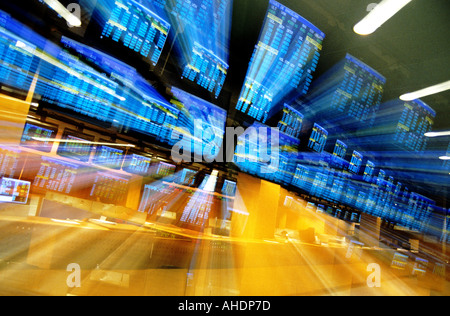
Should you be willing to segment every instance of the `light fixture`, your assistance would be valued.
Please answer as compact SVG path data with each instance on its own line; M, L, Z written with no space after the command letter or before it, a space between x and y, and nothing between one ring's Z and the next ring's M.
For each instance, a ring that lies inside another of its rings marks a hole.
M400 97L401 100L406 101L410 101L422 98L423 97L439 93L448 90L450 90L450 81L448 81L443 83L433 86L414 92L405 94L401 96Z
M55 139L49 138L45 138L33 137L32 139L36 141L45 142L66 143L83 144L94 145L98 145L118 147L125 147L134 148L137 146L130 144L120 144L114 143L94 142L89 141L71 140Z
M425 133L424 136L427 137L433 138L436 137L450 136L450 131L445 131L443 132L433 132Z
M450 160L450 156L442 156L438 158L441 160Z
M376 6L364 19L354 26L354 32L360 35L368 35L373 33L382 25L392 17L412 0L384 0Z
M78 17L73 14L57 0L44 0L45 3L51 8L55 11L71 25L75 27L79 27L82 25L81 21Z

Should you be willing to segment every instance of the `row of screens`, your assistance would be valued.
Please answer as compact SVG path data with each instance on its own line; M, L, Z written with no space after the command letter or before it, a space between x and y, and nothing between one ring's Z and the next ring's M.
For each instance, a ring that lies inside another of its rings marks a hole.
M29 192L44 193L48 191L56 192L83 198L98 200L105 203L109 203L124 206L127 200L128 187L131 177L107 171L88 167L54 158L25 155L19 150L8 148L0 148L0 159L1 173L0 202L27 204ZM189 187L197 186L196 180L199 176L199 171L194 169L186 168L177 169L175 165L161 162L152 164L147 174L152 176L152 178ZM236 182L224 178L219 187L214 187L212 191L217 191L226 196L234 197L236 190ZM19 175L27 181L14 179Z
M60 156L87 163L92 161L93 164L112 169L118 170L122 169L127 172L143 176L147 176L153 174L151 168L153 161L151 157L140 154L129 152L129 150L119 146L109 145L105 145L110 142L102 140L98 141L99 145L95 145L94 136L66 129L63 134L57 149L57 154ZM51 153L58 129L56 126L34 122L26 122L22 138L21 145L25 147L44 152ZM171 169L175 169L174 165L167 164ZM161 174L158 170L157 174Z
M65 37L61 39L62 48L47 41L6 14L0 12L3 17L0 28L0 84L27 91L36 77L34 92L36 98L64 109L107 123L126 131L130 130L149 135L165 144L174 144L173 131L178 128L193 130L196 118L202 119L205 129L210 127L224 134L226 119L226 111L208 102L175 88L171 92L176 100L169 102L133 68L108 55L90 47ZM195 106L188 102L195 99Z
M30 86L33 78L30 74L40 69L35 93L41 95L43 100L82 114L111 123L116 126L134 130L148 134L165 143L174 145L173 129L182 128L194 135L195 121L201 119L203 123L203 131L212 128L219 139L217 148L221 146L226 122L226 111L176 88L172 88L171 92L173 97L172 103L168 102L132 68L113 58L90 47L64 37L61 42L67 50L48 44L42 37L36 46L22 39L31 31L5 15L4 26L11 30L4 29L0 38L3 42L1 57L6 61L0 67L2 74L2 83L22 88ZM412 148L423 149L426 144L423 133L431 130L435 112L420 100L405 104L405 109L397 123L393 141L403 142ZM377 82L367 85L373 93L382 91L382 76L352 56L348 55L342 68L349 74L363 73ZM297 139L300 135L304 116L292 107L286 105L283 110L283 116L277 124L281 131ZM319 152L323 151L327 135L319 126L314 126L316 136L311 138L311 148ZM348 88L339 87L336 91L341 95L349 94L349 82L361 89L361 81L347 78L341 82ZM81 55L110 76L105 76L88 65L82 64L74 54ZM194 145L196 153L202 154L205 142ZM275 7L286 16L295 13ZM270 14L270 21L275 21L276 10ZM40 46L45 47L47 51L42 52ZM357 107L360 101L351 103ZM203 133L204 138L208 138L208 133ZM318 104L315 99L314 109Z
M158 62L171 33L173 43L179 52L179 63L182 69L182 77L194 82L212 93L217 98L221 92L228 70L228 54L233 0L201 0L185 1L177 0L173 1L121 0L115 1L99 0L93 15L102 29L100 39L119 44L125 48L134 52L155 66Z

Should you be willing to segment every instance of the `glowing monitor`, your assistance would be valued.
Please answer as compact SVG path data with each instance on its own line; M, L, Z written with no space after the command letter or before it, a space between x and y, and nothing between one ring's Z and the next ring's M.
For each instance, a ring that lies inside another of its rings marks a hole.
M323 152L324 149L328 138L328 133L326 130L316 123L315 123L309 140L308 147L309 148L319 153Z
M306 94L312 81L314 72L317 66L325 34L298 14L274 0L270 0L269 7L259 40L254 51L236 109L265 124L269 116L270 111L289 95L294 98Z
M77 175L79 171L79 167L78 165L55 159L44 157L42 157L42 161L38 172L36 175L32 185L34 190L48 190L68 194L72 193L72 189L76 183L75 183Z
M126 202L126 198L128 191L128 187L129 179L113 175L109 173L97 172L90 194L91 197L104 203L120 205L124 206Z
M423 153L427 148L429 138L423 135L432 131L437 112L421 100L416 100L407 102L399 100L392 100L381 105L381 109L378 115L381 119L376 123L387 132L384 139L378 137L380 143L383 143L383 149L389 149L398 148L412 152L419 153Z
M369 182L371 182L374 174L375 169L375 165L373 162L369 161L367 161L366 167L364 171L364 175L363 177L364 181Z
M144 176L148 176L150 168L152 161L153 160L149 157L144 156L136 154L132 154L127 156L124 163L123 170L127 172Z
M25 204L27 203L30 190L31 183L26 181L22 181L14 179L8 178L2 178L0 184L0 202L12 203L21 204Z
M222 188L221 193L227 196L229 196L234 197L236 194L236 182L228 180L225 180Z
M356 151L354 151L352 157L349 167L349 171L355 174L358 174L360 170L362 163L363 159L363 155L360 153Z
M295 138L299 138L302 130L304 117L302 114L290 106L285 103L281 119L278 123L278 127L281 132L286 134Z
M229 66L225 61L223 61L198 43L195 43L189 60L186 64L183 71L182 77L195 82L202 87L212 93L218 98L223 87L227 74Z
M94 141L95 137L79 133L75 131L69 130L65 130L62 139L69 141L75 141L73 142L63 142L59 144L57 151L58 155L85 162L89 162L92 149L93 146L88 143Z
M36 150L49 153L52 149L53 143L52 138L53 140L56 136L58 129L56 126L49 125L32 121L30 121L25 124L21 140L21 145L25 147L31 148ZM36 139L45 139L45 141L40 141Z
M95 164L109 168L116 169L120 169L124 158L124 151L121 149L103 145L97 146L97 148L94 160Z
M362 128L370 128L374 124L377 113L380 107L386 80L381 74L361 61L349 54L328 71L315 80L310 92L305 99L305 103L308 108L313 108L316 119L320 117L326 119L345 130L358 130Z
M348 147L345 143L339 140L337 140L333 153L334 156L339 157L343 159L345 158Z
M193 186L195 181L196 176L198 172L199 171L188 169L189 168L184 168L180 173L177 178L175 182L182 185L189 186Z
M101 38L110 38L112 41L120 43L131 50L141 55L150 61L153 66L157 64L167 39L171 26L168 22L163 19L147 7L137 2L130 0L118 0L105 3L102 7L110 9L109 15L103 29Z
M222 90L228 71L229 41L231 29L231 18L232 14L233 0L193 0L189 1L179 0L170 0L166 2L165 10L167 15L170 19L176 33L175 38L180 57L180 65L182 69L182 77L195 83L209 91L217 98Z

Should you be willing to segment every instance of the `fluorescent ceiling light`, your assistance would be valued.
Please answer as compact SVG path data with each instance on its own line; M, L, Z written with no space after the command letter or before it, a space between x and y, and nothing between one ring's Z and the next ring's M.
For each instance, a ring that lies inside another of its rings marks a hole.
M433 138L435 137L450 136L450 131L446 131L444 132L433 132L425 133L424 136L427 137Z
M376 6L369 14L354 27L354 32L360 35L368 35L374 32L382 25L392 17L412 0L384 0Z
M84 144L95 145L113 146L116 147L127 147L134 148L137 146L130 144L121 144L111 143L93 142L89 141L71 140L66 140L58 139L58 140L50 138L45 138L33 137L32 139L37 141L44 142L66 143Z
M439 157L439 159L444 160L450 160L450 156L443 156Z
M450 90L450 81L448 81L443 83L427 88L414 92L405 94L401 96L400 97L401 100L406 101L410 101L422 98L423 97L439 93L448 90Z
M63 6L59 1L55 0L43 0L47 5L55 11L71 25L75 27L80 27L82 24L80 20L77 16L74 15Z

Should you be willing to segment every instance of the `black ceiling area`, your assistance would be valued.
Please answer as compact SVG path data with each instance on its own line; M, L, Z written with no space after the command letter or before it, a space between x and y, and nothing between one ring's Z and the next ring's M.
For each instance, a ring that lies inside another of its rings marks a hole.
M313 76L317 78L342 60L347 54L351 54L383 75L386 79L383 102L399 98L402 94L415 91L450 80L450 43L449 39L450 21L450 0L414 0L377 30L374 34L367 36L358 35L353 30L354 25L368 14L368 7L376 0L278 0L281 4L291 9L312 23L326 34L317 69ZM228 114L228 125L235 126L243 120L241 113L235 109L244 83L250 60L261 31L269 4L269 0L234 0L231 22L231 33L229 47L229 69L220 97L216 99L199 86L180 78L180 71L172 45L176 38L172 31L162 53L158 64L154 67L119 50L106 51L135 68L159 91L163 94L167 86L175 85L226 110ZM13 2L9 0L1 0L0 7L13 14L16 19L58 43L62 35L71 37L88 45L96 46L96 39L89 37L92 26L88 26L85 33L68 29L65 22L41 1L33 0L24 0ZM450 183L448 174L436 176L437 181L421 180L422 175L429 173L428 169L415 172L413 181L417 182L420 192L429 193L440 202L443 207L448 207L447 201L450 196ZM450 115L449 110L450 90L421 99L437 112L433 130L440 131L450 130ZM436 153L445 152L450 141L450 137L430 139L429 149ZM422 159L432 159L436 165L441 163L438 158L427 156ZM75 1L60 1L65 5ZM83 16L84 23L89 16ZM419 162L422 157L415 157Z

